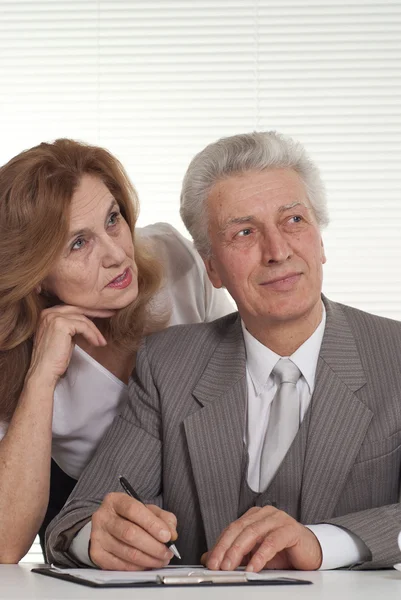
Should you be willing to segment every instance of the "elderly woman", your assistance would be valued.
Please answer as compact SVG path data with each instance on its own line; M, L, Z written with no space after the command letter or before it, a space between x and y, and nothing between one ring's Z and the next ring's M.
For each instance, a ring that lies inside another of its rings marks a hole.
M42 144L22 153L0 168L0 562L17 562L28 550L44 518L49 497L51 455L70 479L66 490L57 490L64 499L92 455L97 444L127 396L128 378L135 365L136 351L143 335L171 324L212 320L232 310L224 294L213 289L208 280L201 261L190 244L168 225L160 224L134 231L138 213L137 196L121 164L106 150L62 138L51 144Z

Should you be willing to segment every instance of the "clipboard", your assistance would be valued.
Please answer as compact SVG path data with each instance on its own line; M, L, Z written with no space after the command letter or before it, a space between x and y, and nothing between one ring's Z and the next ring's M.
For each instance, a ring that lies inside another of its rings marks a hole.
M186 568L187 573L183 573L184 569L178 567L175 572L174 568L153 571L135 572L108 572L95 569L63 569L53 566L33 567L32 572L74 583L94 588L147 588L156 587L163 588L192 586L196 587L213 586L249 586L272 585L276 586L289 585L310 585L312 581L283 576L275 576L272 572L264 571L260 573L248 573L243 570L233 571L210 571L201 567Z

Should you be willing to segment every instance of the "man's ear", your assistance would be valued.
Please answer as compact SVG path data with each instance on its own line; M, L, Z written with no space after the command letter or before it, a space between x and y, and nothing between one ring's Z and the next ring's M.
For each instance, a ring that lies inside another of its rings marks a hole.
M222 288L223 284L217 271L215 261L213 257L206 257L202 256L203 262L204 262L207 273L212 284L216 288Z
M324 246L322 238L321 240L321 263L324 264L325 264L327 259L326 258Z

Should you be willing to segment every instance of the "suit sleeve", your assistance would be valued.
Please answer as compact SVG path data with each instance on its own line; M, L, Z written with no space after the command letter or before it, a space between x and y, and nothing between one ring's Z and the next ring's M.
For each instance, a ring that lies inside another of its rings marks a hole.
M73 538L82 527L90 521L92 515L99 507L105 495L111 492L122 491L118 482L118 476L123 475L128 479L145 502L162 506L162 470L161 423L158 393L151 374L144 344L138 353L136 371L129 383L129 400L122 413L115 418L110 428L103 438L93 458L85 469L74 490L61 512L50 524L46 533L46 548L48 561L56 564L72 566L79 564L68 551Z
M399 504L390 505L369 509L330 519L324 522L341 527L349 531L360 538L365 543L371 554L371 559L353 567L360 570L369 569L389 568L401 561L401 554L398 545L398 535L401 529L401 508Z

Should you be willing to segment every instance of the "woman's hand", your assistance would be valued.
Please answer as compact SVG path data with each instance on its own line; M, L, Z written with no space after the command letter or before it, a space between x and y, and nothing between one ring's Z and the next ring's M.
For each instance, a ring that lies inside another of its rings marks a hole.
M27 380L36 377L55 385L60 377L65 373L70 361L74 344L73 338L77 335L82 335L92 346L105 346L107 342L90 318L108 318L114 315L114 311L106 310L86 309L74 306L60 305L42 311L38 328L35 335L31 364L27 376Z

